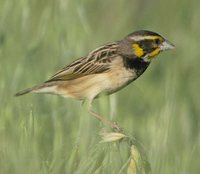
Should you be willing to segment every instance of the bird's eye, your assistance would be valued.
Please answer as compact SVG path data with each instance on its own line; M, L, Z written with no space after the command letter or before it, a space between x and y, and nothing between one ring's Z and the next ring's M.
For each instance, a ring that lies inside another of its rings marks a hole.
M158 46L161 42L161 40L159 39L155 39L155 42Z

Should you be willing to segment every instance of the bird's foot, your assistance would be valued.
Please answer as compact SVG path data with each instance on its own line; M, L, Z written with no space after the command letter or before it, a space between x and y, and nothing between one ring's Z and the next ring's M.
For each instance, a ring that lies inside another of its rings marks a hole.
M123 132L123 130L119 125L118 123L114 121L115 122L110 122L110 127L116 132Z

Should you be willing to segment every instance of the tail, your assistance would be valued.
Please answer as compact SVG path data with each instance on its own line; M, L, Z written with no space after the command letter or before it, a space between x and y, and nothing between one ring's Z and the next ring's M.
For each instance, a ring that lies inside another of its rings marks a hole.
M45 84L35 86L30 88L25 89L21 91L20 91L13 96L17 96L15 97L23 95L30 93L30 92L39 93L54 93L55 91L55 87L56 89L55 83L54 85L49 83L43 83Z
M28 88L24 90L20 91L13 96L17 96L15 97L19 96L29 93L34 90L34 86L33 88Z

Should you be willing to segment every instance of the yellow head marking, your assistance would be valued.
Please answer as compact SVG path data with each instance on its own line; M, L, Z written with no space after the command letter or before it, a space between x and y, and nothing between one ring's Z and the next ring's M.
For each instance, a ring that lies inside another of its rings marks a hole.
M158 48L156 49L149 54L150 59L151 58L154 57L160 53L160 48Z
M143 49L139 46L139 44L134 43L133 46L134 52L137 57L141 57L144 53Z
M155 39L163 40L162 37L158 36L144 36L144 39L151 40L157 40Z

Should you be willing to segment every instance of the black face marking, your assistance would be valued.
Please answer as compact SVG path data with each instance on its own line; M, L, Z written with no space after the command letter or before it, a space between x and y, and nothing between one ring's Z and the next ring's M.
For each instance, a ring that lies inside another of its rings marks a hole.
M150 53L155 50L156 46L154 42L154 40L144 39L146 40L142 40L137 42L142 49L143 49L144 53L144 55L142 56L144 56L149 53Z
M160 45L161 44L161 40L159 39L155 39L155 43L156 45Z

